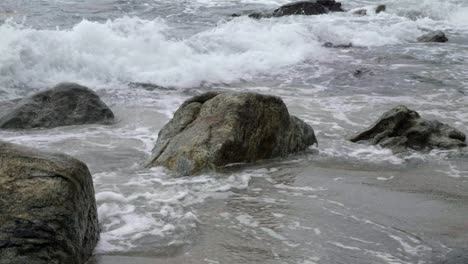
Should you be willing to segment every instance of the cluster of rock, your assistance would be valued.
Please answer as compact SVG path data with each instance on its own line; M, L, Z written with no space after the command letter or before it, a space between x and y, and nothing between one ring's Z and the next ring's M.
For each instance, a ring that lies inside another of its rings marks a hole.
M93 182L90 172L84 163L66 155L41 151L0 141L0 264L16 264L20 263L37 264L60 263L83 264L91 256L99 238L99 231ZM63 126L112 122L114 116L112 112L91 89L72 83L62 83L53 88L22 99L2 103L0 122L0 129L16 129L49 128Z
M311 0L307 1L302 1L286 4L270 12L257 12L248 14L248 17L256 19L269 18L297 15L320 15L335 12L344 12L344 10L341 3L334 0ZM444 32L439 30L435 31L431 31L417 38L417 41L422 42L447 42L448 40ZM353 13L352 14L360 16L364 16L368 14L368 9L364 8L360 8L349 11ZM336 45L327 41L323 47L340 48L347 48L352 47L352 44L340 45ZM386 5L380 4L371 10L372 13L378 14L386 11ZM232 14L231 17L237 17L242 16L239 14Z
M66 155L40 151L0 141L0 242L0 264L27 263L37 264L54 263L83 264L91 255L99 237L99 230L92 178L85 164ZM182 104L173 117L161 130L150 160L146 166L163 166L182 175L192 175L208 170L214 170L232 163L248 163L298 153L317 143L313 128L302 120L290 114L282 99L278 97L249 92L230 92L224 93L208 92L189 99ZM63 83L53 88L26 98L5 103L0 112L7 110L0 118L0 128L7 129L50 128L60 126L112 122L114 115L93 91L77 84ZM434 148L457 148L466 146L465 134L443 123L422 119L418 113L401 105L387 112L370 128L352 137L351 141L378 145L400 152L408 149L427 150Z
M66 155L40 151L0 141L0 256L0 264L29 263L34 264L57 263L82 264L91 256L99 237L99 230L92 177L85 164ZM297 117L290 114L282 99L278 97L248 92L221 93L209 92L191 98L183 103L171 119L161 130L147 166L163 166L181 175L193 175L204 171L217 169L233 163L250 163L262 160L285 156L303 151L318 143L312 127ZM89 124L108 124L114 122L114 115L110 108L89 88L73 83L62 83L53 88L22 99L0 103L0 129L32 129ZM402 105L387 112L371 127L349 139L354 142L378 145L392 150L397 153L410 149L422 151L438 148L446 149L466 147L466 136L461 131L435 120L422 119L418 113ZM256 18L295 15L313 15L343 11L341 4L333 0L300 1L283 6L268 14L250 14ZM447 38L443 32L432 32L419 38L420 42L446 42ZM163 87L135 83L134 85L148 90L163 89ZM350 48L353 44L339 45L325 42L324 46L332 48ZM385 5L376 7L376 13L385 11ZM356 13L365 16L364 12Z

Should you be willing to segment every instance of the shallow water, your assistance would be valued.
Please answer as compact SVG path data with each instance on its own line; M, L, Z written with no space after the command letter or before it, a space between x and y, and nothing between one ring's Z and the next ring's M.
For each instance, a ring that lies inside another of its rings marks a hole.
M348 143L345 138L369 125L384 111L398 104L405 104L428 118L436 118L468 133L468 4L464 1L427 0L423 1L399 0L387 1L387 12L360 17L345 13L308 17L301 16L259 20L242 17L231 19L230 14L272 9L289 1L275 0L122 1L110 0L83 0L29 1L4 0L0 4L0 99L5 100L18 98L63 81L74 81L92 87L115 112L119 122L110 126L91 125L21 132L0 132L2 140L63 152L74 156L87 163L93 174L102 233L94 261L99 264L116 263L272 263L328 264L395 263L440 263L468 247L468 150L439 151L423 154L414 153L398 156L383 148ZM253 91L281 96L292 113L314 126L320 145L303 154L229 169L224 172L177 179L162 168L146 169L142 166L149 156L160 129L184 100L191 95L210 90ZM414 42L416 38L429 29L441 29L447 33L450 41L444 44L423 44ZM376 6L379 1L342 1L345 9ZM325 49L322 44L328 41L338 44L354 43L351 49ZM146 89L129 84L133 82L153 83L169 89Z

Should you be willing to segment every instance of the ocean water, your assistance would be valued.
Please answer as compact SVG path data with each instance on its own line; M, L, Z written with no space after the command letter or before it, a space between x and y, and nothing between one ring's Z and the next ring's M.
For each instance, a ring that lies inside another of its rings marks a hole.
M183 263L232 264L241 263L352 264L397 263L402 264L449 263L468 247L468 153L466 149L395 155L385 148L349 143L345 138L368 126L386 110L401 103L417 111L424 117L438 119L468 133L468 2L464 0L389 0L382 2L371 0L342 0L345 10L368 8L368 16L356 16L349 12L312 16L296 16L257 20L242 17L232 18L230 14L272 10L289 0L2 0L0 6L0 101L19 98L64 81L78 82L95 90L115 112L118 122L110 126L90 125L28 131L0 131L1 140L67 153L87 163L93 175L102 234L93 261L98 264L117 263ZM211 90L234 91L252 91L281 96L291 112L313 125L320 145L300 155L230 168L225 172L189 177L176 177L162 168L145 169L143 165L148 158L157 138L158 132L184 100L195 94ZM443 30L451 41L445 43L416 43L416 38L430 30ZM348 49L329 49L322 46L324 42L354 45ZM387 5L387 12L375 14L372 9L381 2ZM155 85L142 87L132 83L147 83Z

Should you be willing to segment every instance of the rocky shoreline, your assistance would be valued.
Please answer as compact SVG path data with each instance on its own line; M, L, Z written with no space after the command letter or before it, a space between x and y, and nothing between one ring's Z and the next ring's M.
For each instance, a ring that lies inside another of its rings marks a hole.
M92 178L85 164L66 155L47 153L13 144L0 142L0 174L2 202L0 206L3 212L9 212L0 216L0 263L15 263L17 258L33 263L81 263L91 255L98 238L98 227ZM179 175L194 175L207 170L214 170L233 163L248 163L278 157L283 157L307 150L310 145L318 144L312 127L289 113L281 98L257 93L208 92L191 98L184 102L174 116L161 130L151 158L147 166L164 166ZM12 129L12 124L18 124L15 129L45 129L62 125L81 125L115 118L111 110L88 88L69 83L59 85L50 90L9 103L20 107L14 107L2 117L4 128ZM448 149L466 147L466 135L442 122L422 119L418 113L401 105L387 112L370 128L354 136L350 140L357 143L364 142L376 144L398 153L409 150L426 151L436 148ZM76 106L75 111L86 111L75 119L71 113L62 118L65 112L59 106L65 103ZM32 118L40 116L23 110L31 106L40 109L47 109L47 118ZM22 113L23 119L12 118L13 113ZM61 96L50 96L42 100L50 91ZM83 99L83 93L91 96L93 100ZM63 236L69 240L62 241Z
M45 152L41 150L0 141L0 264L33 263L83 263L92 255L99 238L99 227L92 176L85 163L64 154ZM197 95L185 101L175 113L173 118L160 130L150 160L140 160L142 168L162 166L173 172L173 176L189 176L218 170L235 163L247 164L276 158L280 159L301 154L319 142L311 125L290 113L282 99L275 96L251 92L210 92ZM49 129L66 126L107 125L115 123L116 115L93 90L75 83L62 83L51 88L24 98L0 103L0 129L16 132L37 129ZM466 147L466 134L440 121L423 119L419 113L404 106L397 106L382 115L373 125L348 139L353 143L375 145L398 154L410 151L427 152L436 149L454 149ZM320 15L332 12L345 12L340 3L333 0L319 0L291 3L267 13L252 13L247 16L256 19L266 19L294 15ZM431 31L415 40L419 42L447 42L448 38L443 31ZM154 92L173 89L151 84L131 83L132 88L141 88ZM463 263L466 259L463 254L456 251L447 263ZM353 47L352 43L342 45L326 42L323 47L344 49ZM358 16L368 15L368 9L348 10ZM378 5L371 11L378 14L386 11L386 5ZM362 74L360 70L355 76Z

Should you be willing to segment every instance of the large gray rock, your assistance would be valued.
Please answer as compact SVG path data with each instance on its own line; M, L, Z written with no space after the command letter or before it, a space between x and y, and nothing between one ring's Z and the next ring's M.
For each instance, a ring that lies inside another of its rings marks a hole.
M98 240L99 232L94 191L92 178L86 165L81 162L66 155L43 152L13 144L0 142L0 264L83 264L91 255Z
M337 2L334 0L318 0L314 1L304 1L296 2L284 5L277 9L273 13L273 17L278 17L292 15L316 15L325 14L329 12L342 12L341 3Z
M74 83L61 83L51 89L38 93L15 102L15 106L0 117L0 128L5 129L20 129L43 128L50 128L62 126L76 125L98 123L108 122L114 120L114 115L107 105L102 101L95 92L88 88Z
M183 175L192 175L207 169L215 169L231 163L242 163L284 156L295 152L302 151L317 142L312 128L297 117L290 115L283 101L279 97L246 92L244 93L206 93L187 100L176 112L172 120L164 126L159 135L149 166L164 166Z
M423 35L417 39L420 42L441 42L439 43L447 42L448 40L448 39L445 34L445 33L439 30L437 31L430 32L428 33Z
M430 120L422 119L418 113L407 108L406 106L400 105L388 111L374 124L366 130L353 136L350 140L354 142L366 141L372 144L392 149L395 152L400 152L408 149L421 150L428 150L436 148L443 149L448 149L462 147L466 146L466 139L465 134L450 126L442 123L436 120Z

